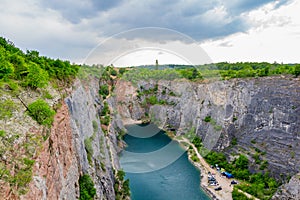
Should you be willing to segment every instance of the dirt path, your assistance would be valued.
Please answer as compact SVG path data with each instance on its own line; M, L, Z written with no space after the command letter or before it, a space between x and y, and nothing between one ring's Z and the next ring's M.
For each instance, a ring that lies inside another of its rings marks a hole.
M204 159L200 154L194 144L192 143L187 139L183 137L179 139L174 138L179 142L181 142L189 144L194 150L196 154L200 161L201 162L194 162L192 161L195 166L201 171L201 187L215 199L220 200L232 200L232 196L233 186L231 186L231 179L227 179L227 178L222 176L218 173L216 169L212 169L210 166ZM208 183L208 172L210 172L215 175L215 177L217 181L222 188L222 190L216 191L214 189L219 186L209 186ZM244 193L247 197L252 198L256 200L260 200L256 198L249 194L239 190L240 192Z

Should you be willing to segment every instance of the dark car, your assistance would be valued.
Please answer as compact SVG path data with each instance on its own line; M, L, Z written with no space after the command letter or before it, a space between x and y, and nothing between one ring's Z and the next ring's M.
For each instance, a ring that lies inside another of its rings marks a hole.
M218 191L223 189L222 188L221 186L218 187L214 189L214 190Z
M234 180L233 181L232 179L231 184L238 184L238 182Z

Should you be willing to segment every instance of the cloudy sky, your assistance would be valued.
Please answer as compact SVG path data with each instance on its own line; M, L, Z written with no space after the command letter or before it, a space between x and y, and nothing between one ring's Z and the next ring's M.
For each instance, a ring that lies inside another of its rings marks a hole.
M158 59L163 63L194 63L227 61L231 62L242 61L260 61L292 63L300 62L300 0L280 0L276 1L266 0L128 0L35 0L0 0L1 5L0 12L0 35L9 39L22 49L34 49L49 57L66 59L79 63L113 63L117 65L132 65L145 63Z

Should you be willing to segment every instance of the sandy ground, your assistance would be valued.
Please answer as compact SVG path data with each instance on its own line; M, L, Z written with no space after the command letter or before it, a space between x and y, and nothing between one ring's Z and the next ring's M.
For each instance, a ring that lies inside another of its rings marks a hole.
M124 125L137 124L141 124L142 122L142 120L134 120L130 118L126 118L122 119L122 121Z
M210 166L199 153L196 147L189 140L185 138L180 138L182 139L177 139L178 142L182 142L187 143L192 146L196 154L200 161L201 162L193 162L190 158L190 160L201 172L201 187L215 200L232 200L232 195L233 187L231 184L232 179L228 179L225 177L219 174L216 169L211 168ZM208 183L208 172L210 172L215 175L216 180L219 184L219 186L209 186ZM239 192L243 192L246 196L254 198L256 200L260 200L256 198L249 194L239 190ZM222 190L217 191L213 190L221 185L222 189Z

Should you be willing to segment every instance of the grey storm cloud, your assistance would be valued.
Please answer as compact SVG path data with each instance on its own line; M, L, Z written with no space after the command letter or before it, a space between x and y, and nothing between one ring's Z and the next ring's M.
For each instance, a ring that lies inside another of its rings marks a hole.
M200 0L147 0L143 1L139 0L132 0L122 1L112 0L108 1L104 0L69 0L61 1L57 0L47 1L44 0L41 5L57 11L67 20L74 24L79 24L86 19L84 28L99 33L99 36L109 36L118 32L134 28L149 27L162 27L176 30L192 37L197 40L210 39L222 37L238 32L243 32L248 30L249 26L243 18L242 14L257 8L267 3L274 2L273 0ZM278 0L276 6L280 6L288 2L288 0ZM146 34L144 38L151 38L151 35Z

